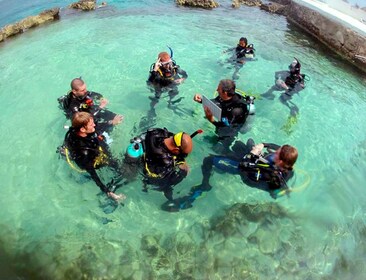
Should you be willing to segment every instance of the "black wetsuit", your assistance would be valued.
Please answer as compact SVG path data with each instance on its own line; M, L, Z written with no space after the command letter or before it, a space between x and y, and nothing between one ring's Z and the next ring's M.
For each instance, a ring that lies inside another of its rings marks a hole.
M181 209L186 209L192 207L192 203L205 192L211 191L212 187L210 183L210 178L212 173L213 167L215 167L225 172L236 175L240 175L243 181L250 186L264 190L269 192L273 198L277 197L273 190L287 188L286 182L294 175L292 170L285 171L276 167L273 160L274 152L269 152L264 155L265 160L263 162L258 156L254 156L249 153L254 145L254 141L250 140L246 145L238 140L234 146L238 145L237 151L233 151L230 156L225 156L211 155L204 158L202 165L202 172L203 176L202 183L194 187L190 190L189 194L183 197L175 199L173 204L166 203L162 205L162 209L168 211L178 211ZM267 142L264 146L268 149L277 149L281 146ZM242 152L245 152L245 156L241 158Z
M211 100L218 106L222 109L222 120L213 122L216 127L216 134L218 135L219 139L224 145L225 149L229 147L237 135L241 127L244 125L249 113L247 102L247 100L239 94L235 93L231 99L226 101L222 100L219 96Z
M253 47L247 47L249 46L243 47L238 44L236 48L235 47L235 52L237 60L237 62L241 62L246 56L247 54L251 54L254 55L254 51Z
M276 84L278 80L282 80L289 88L289 92L294 93L299 91L303 89L305 85L304 84L305 82L304 77L305 79L305 74L300 74L299 70L295 72L285 71L279 71L275 73Z
M85 137L79 136L76 131L72 128L70 128L65 137L65 145L69 150L71 157L76 164L82 169L87 171L98 186L101 190L106 193L110 190L103 184L95 170L108 164L109 165L114 161L106 154L107 150L107 145L102 141L98 137L96 133L89 134ZM102 152L105 156L105 160L97 165L96 159L101 156Z
M110 129L114 126L108 122L113 120L116 114L108 110L104 109L100 109L99 106L95 104L95 101L99 101L103 96L99 93L93 92L88 91L86 95L82 98L77 98L70 92L66 98L65 96L65 101L62 105L66 115L68 118L72 118L72 115L77 112L87 112L93 115L96 126L97 133L101 133Z
M144 181L146 184L158 186L160 191L163 191L168 200L172 200L172 187L182 181L187 176L187 172L179 168L179 165L185 163L185 157L182 155L175 156L168 150L163 140L174 135L165 129L155 128L149 130L146 134L145 139L143 143L145 152L143 160L144 168L144 174L145 176Z
M239 170L241 171L241 175L243 179L247 178L254 182L265 182L268 186L268 190L272 191L283 188L287 188L286 182L293 176L293 171L281 169L275 165L274 159L275 151L281 147L275 144L269 143L265 143L264 146L268 149L273 150L273 152L268 152L263 155L263 157L259 157L251 154L247 154L241 161L239 165Z
M155 98L159 98L164 90L167 90L171 99L178 94L178 89L177 85L174 81L178 79L182 78L186 79L188 76L186 72L177 65L173 60L172 64L172 68L169 70L162 67L159 68L158 71L154 71L155 63L151 65L149 77L147 83L148 85L153 87L155 91Z

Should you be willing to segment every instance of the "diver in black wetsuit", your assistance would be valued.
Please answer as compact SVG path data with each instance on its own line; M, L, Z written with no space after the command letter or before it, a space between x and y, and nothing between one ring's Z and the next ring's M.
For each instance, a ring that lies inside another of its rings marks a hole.
M72 121L72 126L65 136L65 142L64 144L70 153L71 158L78 166L80 168L87 171L98 186L102 191L115 200L125 199L124 194L117 195L106 186L100 179L95 169L108 165L118 171L118 164L107 154L108 150L107 145L99 138L95 132L95 126L93 118L88 112L78 112L74 114Z
M144 191L148 190L147 185L152 185L154 190L162 191L169 201L173 200L173 187L182 181L187 176L189 168L185 160L188 154L192 152L193 146L192 139L190 135L183 132L180 132L176 134L171 133L165 128L154 128L147 131L147 132L139 137L135 137L127 152L125 159L127 158L131 164L133 159L138 165L141 161L144 176L143 180L144 184ZM142 153L142 159L140 162L139 158ZM137 144L136 149L133 146ZM193 138L195 134L191 134ZM135 139L139 139L138 143Z
M206 117L216 128L216 133L218 136L219 140L222 144L224 149L223 153L227 153L231 144L234 140L242 126L244 125L249 114L249 110L248 106L253 103L253 98L247 96L246 98L235 92L236 86L234 81L227 79L225 80L221 80L217 89L219 95L214 99L210 100L222 109L221 120L215 121L213 114L207 106L204 109ZM194 96L194 101L202 104L202 97L199 93Z
M247 152L241 159L235 151L230 157L211 155L203 160L202 168L203 178L201 185L193 187L188 195L184 197L175 199L173 204L163 204L162 209L169 211L179 211L179 209L184 209L192 207L193 201L199 197L204 192L210 191L212 187L209 182L213 167L215 167L228 173L241 175L242 181L251 186L259 188L270 192L272 198L277 198L277 194L282 190L286 192L290 191L286 183L293 175L293 166L297 160L298 154L297 149L289 145L285 145L281 146L274 144L267 143L255 145L253 140L249 139L247 145L237 142L241 149ZM266 148L266 152L262 151Z
M275 74L275 84L267 91L260 95L265 98L273 100L275 98L274 91L284 91L279 98L282 103L290 109L290 117L296 117L299 112L299 108L292 100L293 94L298 93L305 88L305 80L308 81L309 79L308 75L302 74L300 73L301 69L301 65L298 59L294 57L294 61L289 65L289 71L284 70L282 71L277 71Z
M289 71L279 71L275 73L276 85L279 89L284 89L286 94L288 95L292 95L292 94L301 90L305 87L305 74L301 74L300 72L301 68L301 65L298 59L294 58L294 60L289 66Z
M60 108L64 110L66 116L71 119L73 115L77 112L87 112L91 114L95 120L96 124L96 129L98 133L112 130L113 126L118 124L122 122L123 117L110 111L105 108L109 101L100 94L95 92L87 91L86 84L81 78L76 78L71 81L71 91L67 95L63 96L58 99L60 106ZM99 105L96 104L98 101Z
M155 97L151 98L152 100L151 104L150 104L152 108L157 104L161 95L165 91L167 91L169 96L169 106L173 105L173 104L178 102L183 98L173 101L172 99L179 93L178 89L178 85L182 83L186 80L188 76L186 72L177 65L174 60L172 60L170 55L166 52L159 53L157 61L151 65L149 77L146 83L155 91Z
M255 51L253 44L248 44L247 38L243 37L239 38L239 42L235 48L230 48L224 51L224 53L235 50L235 52L230 61L234 63L235 69L235 70L232 77L233 80L237 80L239 77L239 71L248 59L249 60L253 60L255 56L254 50Z

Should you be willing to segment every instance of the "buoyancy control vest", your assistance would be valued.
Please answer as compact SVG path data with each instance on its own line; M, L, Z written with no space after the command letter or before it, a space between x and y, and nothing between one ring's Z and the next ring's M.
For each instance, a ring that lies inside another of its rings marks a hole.
M246 173L248 178L253 181L260 182L258 181L266 182L271 190L283 188L287 188L287 184L286 182L293 174L292 170L285 171L277 167L274 162L274 152L267 152L260 156L254 155L250 153L245 156L242 160L239 165L239 170ZM274 144L266 144L265 146L269 147L273 146L276 150L279 146Z
M145 150L144 159L144 171L147 176L152 177L157 177L162 178L174 170L175 164L175 156L169 152L164 143L164 139L165 139L174 135L165 128L163 129L159 128L155 128L147 131L144 143L144 152Z
M212 100L214 103L222 109L222 118L226 118L228 123L228 125L239 125L244 124L249 113L248 107L247 100L245 99L240 95L236 93L235 93L231 99L226 101L223 101L219 96Z

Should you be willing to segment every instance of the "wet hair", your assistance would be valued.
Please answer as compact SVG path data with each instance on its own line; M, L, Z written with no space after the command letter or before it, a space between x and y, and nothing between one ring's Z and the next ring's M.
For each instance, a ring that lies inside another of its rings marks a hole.
M158 59L159 57L161 61L162 60L167 61L171 59L170 55L166 52L160 52L158 56Z
M286 165L288 169L292 169L292 168L296 161L298 156L298 152L296 148L287 144L282 146L279 155L279 159Z
M235 93L236 85L234 81L229 79L222 79L219 84L224 92L227 92L228 97L229 96L233 96Z
M77 112L73 115L72 122L72 126L74 129L79 130L83 127L87 126L88 122L93 118L91 114L87 112Z
M247 39L248 38L242 37L238 40L240 41L244 41L245 43L246 46L248 42Z
M70 85L72 90L78 90L81 86L85 84L85 82L80 78L74 78L71 82L71 84Z

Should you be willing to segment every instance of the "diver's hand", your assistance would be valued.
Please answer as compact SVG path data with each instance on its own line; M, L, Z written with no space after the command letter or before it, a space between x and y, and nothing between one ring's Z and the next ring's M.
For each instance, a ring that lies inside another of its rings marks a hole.
M116 201L122 201L126 199L126 196L124 194L120 194L118 195L112 192L109 192L107 193L108 197L109 197L115 200Z
M155 72L159 70L161 64L160 63L160 56L155 63L153 71Z
M113 125L116 125L122 122L124 117L121 115L117 115L109 122Z
M184 78L181 78L174 80L175 85L176 84L180 84L184 82L186 80Z
M255 145L252 149L250 153L254 155L255 155L259 156L264 148L264 144L262 143Z
M189 170L189 166L185 163L184 163L180 165L179 164L179 168L182 170L186 171L188 173L190 169Z
M100 108L102 109L105 108L108 103L108 100L104 98L100 99L99 109Z
M195 94L193 99L195 102L202 103L202 96L199 94Z
M211 111L208 107L204 107L204 110L206 118L212 123L214 122L214 117Z

